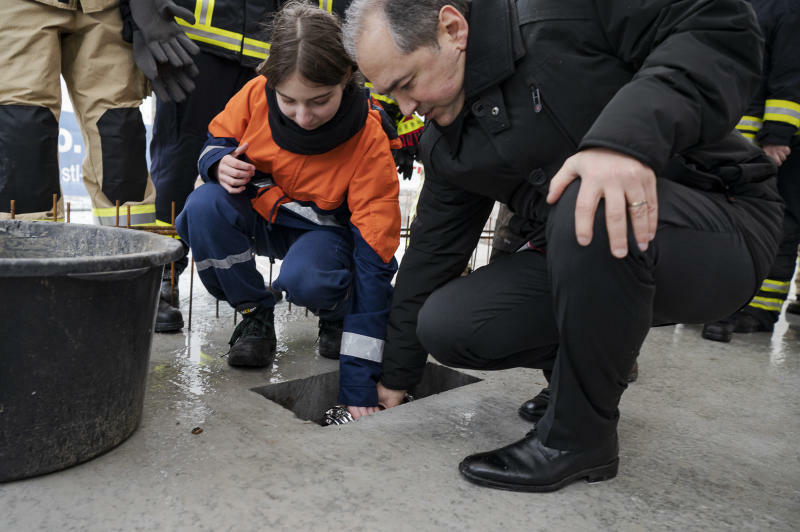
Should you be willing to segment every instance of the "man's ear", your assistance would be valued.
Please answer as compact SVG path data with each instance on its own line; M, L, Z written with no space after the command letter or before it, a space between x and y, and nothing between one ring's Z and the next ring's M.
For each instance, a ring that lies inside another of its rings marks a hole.
M438 29L440 44L444 38L454 44L457 49L461 50L465 50L467 45L468 29L468 23L465 17L452 5L444 5L439 12L439 20Z

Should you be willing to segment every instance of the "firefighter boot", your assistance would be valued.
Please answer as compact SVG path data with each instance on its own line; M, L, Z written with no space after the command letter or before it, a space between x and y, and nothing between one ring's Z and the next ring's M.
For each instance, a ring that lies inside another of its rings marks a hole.
M338 359L340 356L341 346L341 342L343 331L343 320L332 321L321 319L319 321L319 334L318 338L319 346L319 354L323 357L331 359Z
M242 322L237 325L229 342L230 346L228 357L228 365L236 367L267 367L272 363L276 350L276 336L274 326L274 315L273 308L267 308L257 304L241 305L237 310L242 314Z
M162 277L160 292L161 299L165 301L175 308L180 308L179 299L179 289L178 284L179 274L176 274L174 281L174 288L172 287L172 283L168 275L165 280Z
M177 309L169 304L163 297L159 297L159 301L154 331L157 332L176 332L181 330L184 324L181 312Z

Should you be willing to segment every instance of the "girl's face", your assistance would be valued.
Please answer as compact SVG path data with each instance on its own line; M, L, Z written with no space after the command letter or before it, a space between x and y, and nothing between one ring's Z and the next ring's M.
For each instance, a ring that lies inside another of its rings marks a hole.
M340 105L344 88L348 80L347 77L342 83L335 85L316 85L296 71L275 87L278 105L282 113L302 128L306 130L313 130L323 125L333 118Z

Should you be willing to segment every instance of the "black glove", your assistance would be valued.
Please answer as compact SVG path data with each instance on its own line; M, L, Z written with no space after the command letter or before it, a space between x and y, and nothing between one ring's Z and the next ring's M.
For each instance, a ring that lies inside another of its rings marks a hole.
M151 81L151 85L158 99L162 101L170 101L181 102L185 99L187 95L195 89L195 84L192 79L200 72L193 63L191 65L175 68L168 64L160 64L158 67L158 73Z
M405 147L394 151L394 160L399 173L403 179L408 180L412 179L413 175L413 165L416 153L416 147Z
M176 16L184 19L194 25L195 18L192 12L175 4L173 0L131 0L130 5L131 14L140 34L138 40L143 41L136 47L137 36L134 30L134 58L137 64L149 79L154 79L147 74L152 71L152 62L167 63L176 68L193 64L191 56L199 53L199 47L188 38L174 19Z

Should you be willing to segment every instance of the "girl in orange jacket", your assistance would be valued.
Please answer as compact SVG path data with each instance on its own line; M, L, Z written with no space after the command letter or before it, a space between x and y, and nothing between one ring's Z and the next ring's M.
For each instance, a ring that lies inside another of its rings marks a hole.
M354 417L377 411L376 383L380 375L383 345L392 290L391 280L397 268L394 255L399 243L400 221L398 180L389 139L378 108L372 105L367 91L356 83L355 65L343 50L338 18L307 4L293 2L284 7L274 20L270 57L259 67L259 75L238 92L209 126L209 137L197 164L205 184L193 192L177 221L178 232L191 246L200 277L210 293L231 303L244 317L232 336L228 364L235 366L267 366L274 360L276 342L273 321L274 298L255 266L254 253L283 259L280 274L272 286L286 292L287 299L320 315L320 355L340 358L340 401Z

